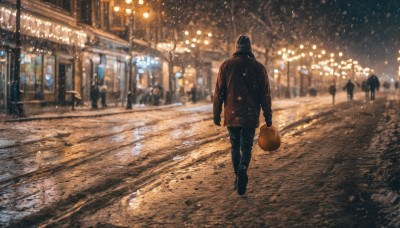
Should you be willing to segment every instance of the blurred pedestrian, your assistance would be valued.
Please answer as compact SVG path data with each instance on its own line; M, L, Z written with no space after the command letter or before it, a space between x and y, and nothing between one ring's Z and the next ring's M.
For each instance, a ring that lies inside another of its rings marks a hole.
M364 81L366 80L362 81L361 87L362 91L366 92L365 93L366 99L370 98L369 97L369 91L370 89L366 81Z
M310 96L315 97L317 96L318 92L315 88L310 88L309 91Z
M390 83L386 81L386 82L383 83L383 87L387 90L391 89L390 88Z
M107 87L105 83L100 87L100 93L101 103L103 108L107 107L106 101L106 97Z
M396 81L394 87L395 85L395 89L396 91L399 87L399 81Z
M98 108L97 102L98 104L99 94L99 90L97 80L97 74L94 74L94 75L90 89L90 97L93 110Z
M159 105L159 101L161 93L161 90L159 86L157 85L155 86L154 86L152 90L153 100L153 104L155 105Z
M334 105L335 101L336 87L335 85L331 85L329 88L329 92L332 96L332 102Z
M193 85L191 89L191 98L193 103L196 103L197 101L197 89L195 85Z
M350 99L351 102L353 99L353 95L354 85L351 81L350 78L347 83L344 87L344 88L342 89L347 91L347 95L348 99Z
M250 39L246 36L242 35L238 38L236 45L236 51L233 56L224 62L220 67L215 90L213 105L214 123L219 126L221 121L222 104L224 104L224 126L227 126L231 143L231 153L234 171L236 175L235 182L235 188L240 196L245 193L248 180L247 172L251 158L251 154L255 130L259 125L260 105L263 111L267 127L272 126L271 98L269 81L265 67L256 60L252 52Z
M369 99L374 100L375 98L375 89L379 90L380 83L378 78L376 77L378 76L372 75L367 79L367 84L369 87L371 95L371 98Z

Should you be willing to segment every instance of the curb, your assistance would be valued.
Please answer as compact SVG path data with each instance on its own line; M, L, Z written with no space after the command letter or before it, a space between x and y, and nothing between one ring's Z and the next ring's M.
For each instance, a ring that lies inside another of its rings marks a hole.
M177 107L182 105L182 103L178 103L176 104L175 104L160 106L152 108L139 109L135 110L135 109L127 111L112 112L106 113L91 114L83 115L75 115L55 116L51 116L33 117L14 119L0 121L1 122L23 122L39 120L49 120L62 119L83 118L101 117L114 115L130 113L141 112L152 111L165 109L170 108Z

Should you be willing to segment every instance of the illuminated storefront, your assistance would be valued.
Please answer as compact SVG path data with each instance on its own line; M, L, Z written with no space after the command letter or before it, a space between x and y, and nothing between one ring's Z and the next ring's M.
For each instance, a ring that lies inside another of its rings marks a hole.
M4 49L0 49L0 111L5 111L7 107L7 99L8 83L10 75L10 71L9 69L10 65L8 64L10 60L9 61L9 56L6 50Z
M87 37L86 33L79 29L63 23L64 22L50 19L43 15L42 16L21 11L21 32L22 44L21 48L20 83L21 97L22 101L39 100L43 100L50 103L55 103L64 104L69 101L70 97L67 92L75 89L74 77L75 61L74 57L85 45ZM4 48L8 48L9 51L2 50L0 84L0 108L5 111L7 100L10 101L10 84L13 79L12 74L12 61L15 57L12 49L15 45L15 33L16 10L5 5L0 5L0 25L3 30L5 35L4 42Z

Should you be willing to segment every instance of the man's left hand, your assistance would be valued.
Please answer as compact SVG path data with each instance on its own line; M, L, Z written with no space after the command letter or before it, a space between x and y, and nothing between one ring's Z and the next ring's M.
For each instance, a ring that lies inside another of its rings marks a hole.
M214 115L213 120L214 120L214 124L218 126L221 126L221 122L220 124L221 120L221 116L219 115Z

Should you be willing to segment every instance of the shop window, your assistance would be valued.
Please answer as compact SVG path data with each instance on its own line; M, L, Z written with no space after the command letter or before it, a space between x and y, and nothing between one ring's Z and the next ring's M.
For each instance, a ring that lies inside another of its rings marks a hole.
M25 53L21 55L21 63L20 74L21 84L20 88L26 92L26 93L33 92L38 88L39 88L37 81L40 80L41 76L41 66L37 67L37 62L41 63L41 55L37 56L36 54L29 54Z
M54 93L54 87L55 69L55 57L53 56L46 55L44 59L44 67L45 71L44 78L44 89L45 93Z
M4 110L6 108L7 90L7 56L5 50L1 49L0 50L0 110Z
M115 92L119 91L119 74L120 62L114 62L114 67L113 71L114 69L113 76L113 87L112 91Z
M35 84L35 92L43 90L42 89L42 84L43 80L42 76L43 70L43 59L42 55L40 55L36 57L36 62L35 67L36 65Z

